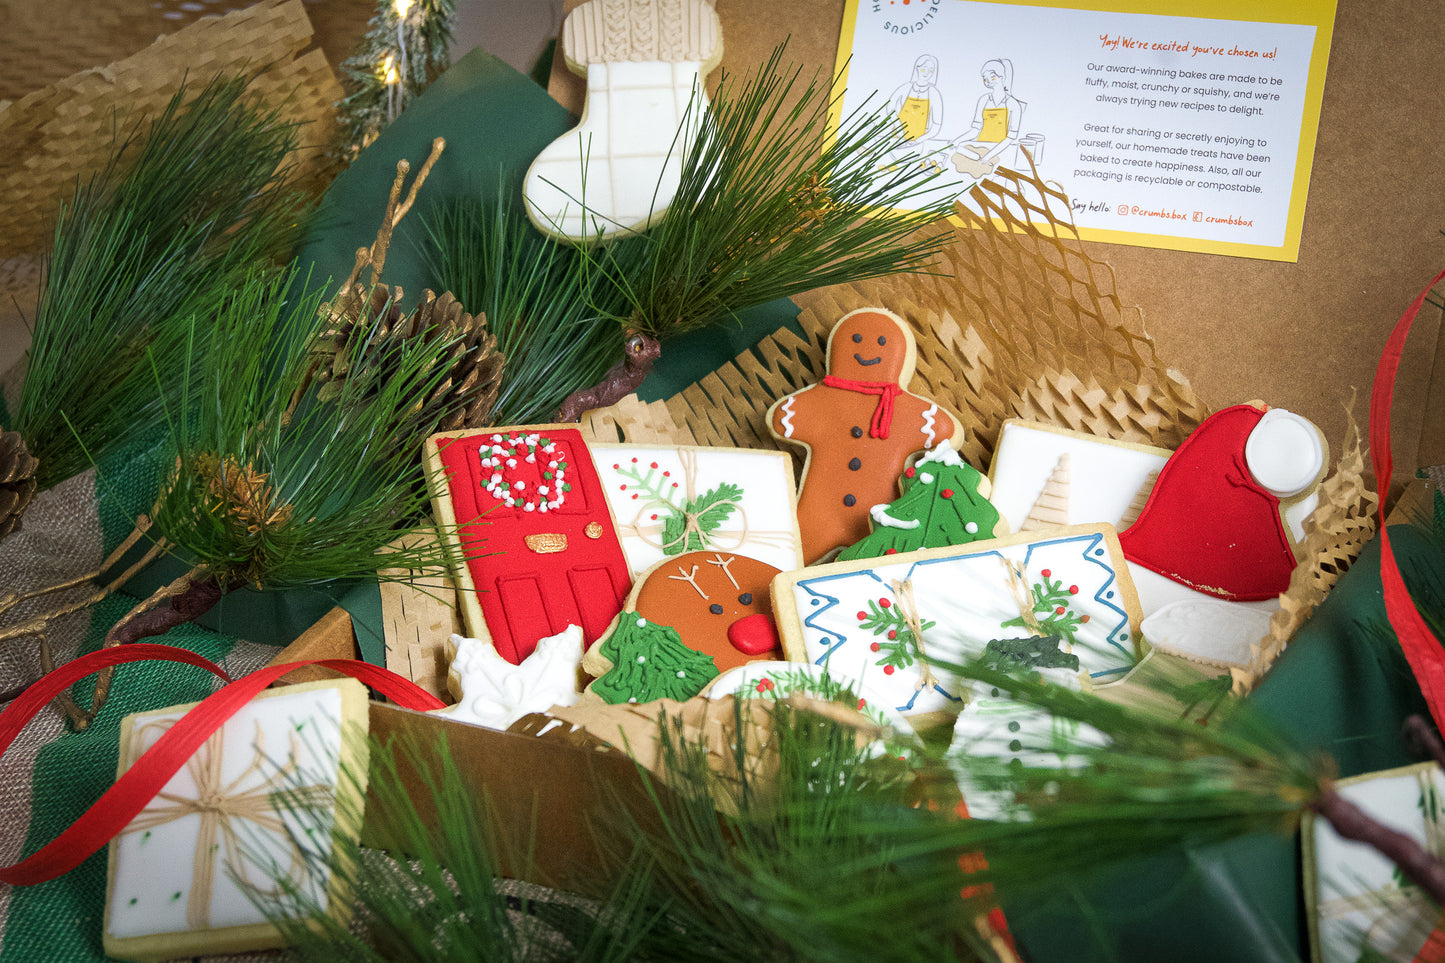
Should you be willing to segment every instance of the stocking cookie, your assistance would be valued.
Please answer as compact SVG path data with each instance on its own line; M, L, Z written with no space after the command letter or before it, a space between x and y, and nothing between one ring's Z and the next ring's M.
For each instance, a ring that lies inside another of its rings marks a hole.
M1137 521L1119 536L1127 560L1191 590L1230 602L1271 599L1286 590L1297 559L1282 514L1282 503L1305 497L1318 485L1328 459L1324 441L1314 424L1285 410L1245 403L1221 410L1201 423L1165 464Z
M528 216L539 230L563 240L586 241L643 230L662 217L677 191L683 164L699 128L700 111L708 109L702 78L719 63L723 51L719 23L711 4L705 0L592 0L577 7L564 22L560 48L570 70L587 78L587 98L581 123L541 151L527 172L523 188Z
M906 391L916 365L916 347L910 328L899 316L880 308L864 308L843 316L830 334L827 351L828 373L822 382L784 397L768 409L768 425L774 437L806 449L807 455L798 502L798 516L805 560L812 563L839 547L853 544L869 534L870 509L893 501L898 495L897 481L910 454L945 443L956 448L964 433L960 421L933 401Z

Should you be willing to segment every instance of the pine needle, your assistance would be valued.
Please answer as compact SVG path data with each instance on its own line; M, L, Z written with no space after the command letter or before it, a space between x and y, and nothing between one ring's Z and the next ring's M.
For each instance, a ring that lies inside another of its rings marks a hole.
M330 384L326 402L318 399L315 384L307 385L308 350L327 322L318 310L321 291L288 300L287 292L304 289L290 271L277 276L258 271L209 320L216 335L187 372L194 391L169 414L175 460L154 515L155 529L215 575L224 588L246 583L265 588L297 587L367 574L389 567L416 569L443 563L438 545L421 540L407 548L377 554L429 505L421 470L420 445L450 409L419 405L416 399L430 397L449 371L439 363L456 339L409 339L387 353L385 367L366 365L370 337L355 338L345 380ZM288 403L297 396L302 400L291 413Z
M569 393L599 381L620 354L621 330L611 316L625 307L616 290L587 278L576 250L537 233L500 190L501 199L487 204L465 200L442 208L425 221L430 246L424 253L441 289L449 290L472 314L484 313L507 362L493 420L497 425L547 422Z
M746 308L828 285L926 269L935 255L951 237L943 224L957 193L940 172L915 165L890 166L887 153L896 143L896 121L882 109L856 111L843 119L835 135L828 135L829 111L841 96L841 86L784 66L785 44L741 83L725 76L709 110L700 112L697 98L686 122L695 132L668 215L645 234L582 251L588 268L607 277L624 293L628 307L617 320L659 341L731 318Z
M300 230L301 195L291 189L285 158L297 145L296 128L277 113L252 106L246 100L247 80L217 78L193 96L183 86L159 116L120 137L108 165L61 206L37 304L26 375L14 423L39 461L38 480L43 489L88 467L90 459L129 442L151 428L188 362L191 315L207 312L244 273L289 251Z

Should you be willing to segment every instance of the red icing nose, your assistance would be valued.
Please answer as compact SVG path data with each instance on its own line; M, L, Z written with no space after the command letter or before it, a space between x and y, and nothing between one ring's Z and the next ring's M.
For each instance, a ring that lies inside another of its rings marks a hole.
M756 613L737 620L729 626L727 635L732 646L744 654L755 656L764 655L779 647L779 640L775 625L771 617L764 613Z

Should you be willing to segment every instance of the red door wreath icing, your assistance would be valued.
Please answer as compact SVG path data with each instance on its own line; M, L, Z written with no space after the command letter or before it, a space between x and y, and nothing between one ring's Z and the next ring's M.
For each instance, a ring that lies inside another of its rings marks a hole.
M828 373L823 381L782 398L768 410L769 428L774 437L807 448L807 459L798 499L797 513L805 561L811 564L836 548L852 544L870 534L870 508L887 504L899 496L898 480L909 454L941 444L959 445L964 429L954 415L929 399L906 391L916 366L916 347L909 325L896 315L880 308L864 308L845 315L835 326L828 341Z
M1238 405L1216 412L1197 427L1165 464L1137 521L1118 536L1125 555L1131 561L1196 590L1233 602L1273 598L1287 589L1296 562L1283 525L1279 499L1254 478L1245 460L1246 441L1266 412L1252 405Z
M544 427L490 431L438 441L438 453L447 476L454 514L461 526L460 542L486 625L498 653L518 665L542 640L574 624L582 627L586 646L598 638L621 609L632 582L591 457L577 429Z

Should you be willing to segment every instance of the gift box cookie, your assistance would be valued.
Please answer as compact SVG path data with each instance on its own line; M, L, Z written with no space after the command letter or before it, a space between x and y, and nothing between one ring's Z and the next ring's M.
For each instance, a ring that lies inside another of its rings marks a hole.
M900 712L915 713L958 707L964 697L962 683L946 671L930 665L929 660L961 662L980 656L989 642L999 639L1057 636L1066 650L1078 656L1081 672L1101 683L1122 677L1137 659L1141 613L1113 528L1099 524L1024 534L961 546L822 565L779 576L773 583L774 611L789 659L827 666L836 679L856 679L879 690Z
M109 880L104 925L106 954L128 960L142 961L280 947L283 938L255 901L279 900L274 905L310 904L340 919L351 911L339 880L330 873L329 860L338 842L358 835L367 773L367 695L360 682L351 679L302 684L266 691L227 720L110 844ZM123 773L195 704L127 716L122 723L118 775Z

